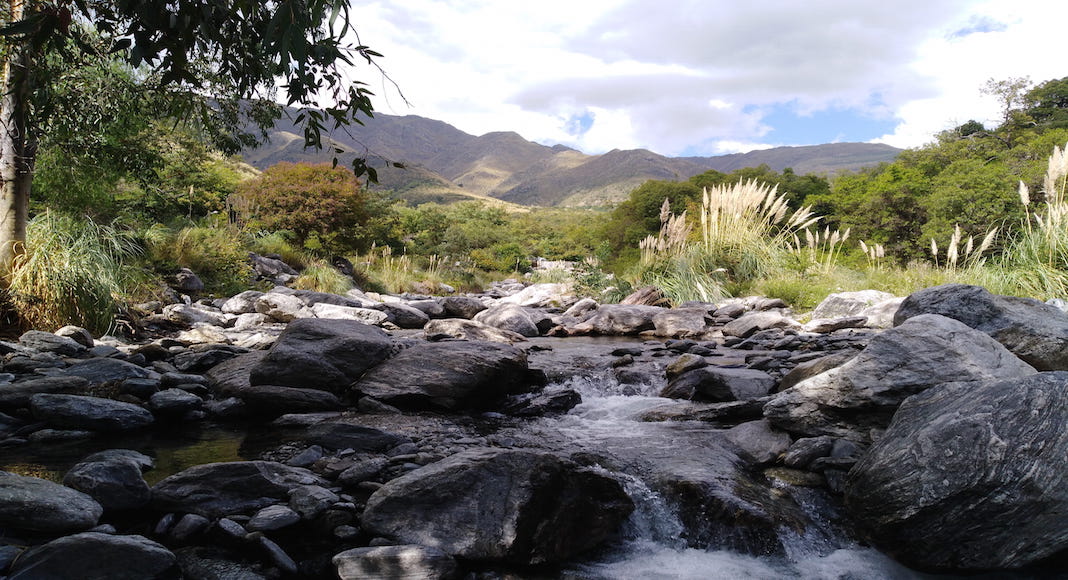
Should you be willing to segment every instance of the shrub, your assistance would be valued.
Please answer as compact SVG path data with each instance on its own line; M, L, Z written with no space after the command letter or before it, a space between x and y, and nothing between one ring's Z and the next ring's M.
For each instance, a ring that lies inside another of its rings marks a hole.
M140 254L142 250L126 232L88 220L80 220L47 212L34 217L28 225L26 252L18 257L9 284L9 296L22 321L31 327L55 329L68 324L80 325L97 334L107 333L113 322L118 299L123 293L127 260Z
M145 236L151 257L158 267L167 270L175 270L180 267L188 268L197 274L205 284L205 293L215 295L232 295L247 289L251 283L253 276L248 254L241 237L236 231L228 228L202 227L193 226L174 231L162 226L155 226L146 232Z
M298 278L291 283L293 288L343 295L354 287L353 280L340 272L330 264L322 261L316 261L305 267Z

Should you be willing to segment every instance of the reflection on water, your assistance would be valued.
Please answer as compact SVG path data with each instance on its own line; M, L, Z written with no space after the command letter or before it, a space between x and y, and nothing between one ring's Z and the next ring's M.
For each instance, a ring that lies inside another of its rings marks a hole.
M241 426L207 424L169 426L131 434L100 436L85 440L32 443L0 450L0 470L60 482L68 469L88 454L108 449L122 448L136 450L155 459L155 469L145 473L146 482L153 484L170 475L196 465L215 462L257 459L260 452L277 441L266 432Z

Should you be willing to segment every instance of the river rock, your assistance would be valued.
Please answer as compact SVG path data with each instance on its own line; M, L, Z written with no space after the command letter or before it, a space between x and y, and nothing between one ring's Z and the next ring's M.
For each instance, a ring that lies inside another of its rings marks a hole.
M447 317L466 319L473 319L476 314L487 308L485 304L480 300L476 298L465 296L451 296L440 299L440 302L444 310Z
M613 533L633 509L633 503L616 480L576 466L551 454L524 450L474 449L457 454L389 481L369 498L361 521L366 530L401 542L431 546L451 555L471 560L502 560L523 564L535 564L559 562L597 546Z
M39 393L50 394L82 394L86 392L90 384L88 380L82 377L73 376L69 377L48 377L36 378L10 384L0 385L0 409L13 409L27 407L32 396Z
M398 546L379 546L351 549L337 554L331 559L341 580L439 580L453 577L457 568L455 560L443 551L428 546L412 545L400 545Z
M988 336L955 320L934 314L917 316L892 329L875 336L865 349L845 364L803 381L775 395L764 408L765 416L776 426L789 432L808 436L831 435L862 441L871 440L872 430L885 428L898 405L908 397L936 385L952 381L973 382L996 378L1018 378L1032 374L1036 371Z
M539 308L544 307L563 307L573 301L574 297L568 284L558 283L541 283L528 286L516 293L501 299L500 303Z
M249 531L268 531L275 530L290 526L300 522L301 516L286 505L272 505L261 509L255 513L246 526Z
M53 353L62 356L76 356L87 352L87 347L68 337L62 336L47 332L35 330L30 330L21 335L19 339L19 344L37 351Z
M138 535L122 536L93 532L87 532L61 538L28 550L14 563L9 580L29 580L75 578L87 580L176 580L182 577L175 555L160 544Z
M87 494L53 482L33 477L28 477L0 471L0 527L50 533L67 533L83 531L95 526L103 512L101 505Z
M919 291L907 297L894 317L895 324L900 324L915 316L926 313L938 314L958 320L968 326L986 333L1038 370L1068 370L1068 315L1056 307L1033 299L994 295L982 287L959 284L949 284Z
M92 349L96 344L91 333L85 328L73 325L66 325L56 330L54 334L58 336L70 338L88 349Z
M158 378L158 374L145 368L129 362L111 358L102 358L98 357L74 363L60 373L64 376L72 376L83 377L93 385L100 385L105 383L116 382L131 378Z
M885 434L850 472L845 491L846 506L880 547L904 563L926 568L969 570L1016 568L1068 549L1068 471L1065 459L1068 455L1068 406L1068 372L1046 372L1020 378L971 384L952 383L928 390L905 401Z
M90 396L55 394L34 394L30 400L30 409L35 418L55 428L108 432L134 430L146 427L154 422L153 416L148 410L133 404Z
M310 308L317 318L330 319L338 319L358 321L370 325L380 325L389 319L388 314L382 311L373 309L338 305L323 303L317 303Z
M142 508L150 501L151 490L141 474L146 464L150 467L152 463L151 458L132 450L109 450L112 452L94 454L84 459L69 470L63 478L64 485L87 494L94 499L106 510L121 510Z
M656 327L653 321L654 317L664 311L664 308L656 306L609 304L599 306L590 318L569 328L568 333L578 335L588 334L601 335L636 335L647 330L652 330Z
M540 336L540 332L533 318L528 310L515 304L503 303L480 312L474 317L474 321L479 322L500 329L516 333L526 337Z
M231 315L198 305L190 305L179 303L165 306L162 313L166 320L182 325L207 324L219 327L228 326L232 319Z
M722 329L723 336L730 336L740 338L748 338L760 331L776 328L800 328L799 323L777 311L756 311L748 313L725 324Z
M660 393L661 397L692 400L703 402L720 402L755 399L766 396L776 384L775 379L763 371L744 368L727 368L711 366L703 366L683 373L673 378Z
M315 315L302 299L298 297L278 292L269 292L256 299L255 306L256 312L263 314L276 321L286 323L299 319L314 317Z
M435 408L453 410L469 407L488 408L508 395L523 393L545 383L544 374L529 368L526 356L521 350L504 344L485 342L454 341L449 342L417 344L400 352L386 363L369 370L352 388L355 392L401 408Z
M286 466L280 463L268 461L248 461L203 464L190 468L161 480L152 489L152 508L163 511L194 513L211 518L254 511L275 503L286 503L290 490L301 485L326 485L325 481L306 469Z
M421 329L429 322L430 318L427 314L420 310L401 303L394 303L384 302L375 305L374 308L380 310L386 314L388 321L403 329Z
M190 412L200 410L204 405L203 400L196 395L178 388L169 388L154 393L150 396L148 404L153 413L161 417L180 417Z
M385 452L399 445L412 442L407 437L373 428L342 421L321 421L307 429L305 439L311 443L335 450L351 449L362 452Z
M220 310L224 313L238 315L256 313L256 301L265 294L264 292L253 290L246 290L226 300L221 306Z
M859 315L868 308L882 302L896 298L893 294L875 290L864 290L851 292L833 293L824 298L810 314L811 319L827 319L851 317Z
M519 333L494 327L480 322L458 318L449 318L432 320L424 327L424 332L428 340L434 341L452 338L473 341L486 341L510 344L518 342L523 342L527 339Z
M342 404L339 398L331 392L308 388L285 387L274 385L252 385L239 388L236 394L245 404L249 410L257 416L270 418L289 413L310 413L342 409Z
M253 385L273 385L324 390L339 394L369 369L387 359L390 355L391 343L389 336L383 330L356 321L312 318L296 320L289 324L264 358L251 370L250 381Z
M727 430L724 435L730 441L747 453L757 465L765 465L773 463L788 450L791 444L791 437L784 432L773 429L768 420L759 420L743 423Z
M707 309L701 308L680 308L678 309L667 309L656 314L653 318L655 337L681 338L703 336L708 330L708 326L711 321Z

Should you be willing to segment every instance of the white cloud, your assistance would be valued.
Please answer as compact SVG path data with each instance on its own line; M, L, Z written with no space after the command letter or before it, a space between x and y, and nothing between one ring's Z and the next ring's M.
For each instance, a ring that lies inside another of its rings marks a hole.
M881 3L846 0L762 0L751 2L684 0L667 4L650 0L546 0L536 3L483 0L410 0L402 3L355 1L352 9L364 42L387 56L380 62L411 102L408 108L386 83L376 87L376 108L386 113L419 115L442 120L468 132L515 131L529 139L546 143L563 143L591 153L617 148L647 148L665 154L715 154L770 146L767 111L788 103L800 115L829 110L854 110L859 115L897 123L892 132L867 138L901 146L920 146L936 132L974 118L988 122L997 112L996 103L978 92L985 79L1029 76L1037 82L1068 74L1058 62L1058 37L1068 12L1060 3L995 0L903 0Z

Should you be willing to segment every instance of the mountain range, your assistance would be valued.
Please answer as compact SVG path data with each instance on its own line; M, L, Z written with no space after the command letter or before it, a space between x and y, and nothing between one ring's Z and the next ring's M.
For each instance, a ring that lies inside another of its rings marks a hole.
M261 170L279 162L331 162L335 156L340 164L349 164L353 158L364 157L378 172L379 184L374 186L412 203L447 202L473 198L493 202L497 200L526 206L595 206L613 204L627 198L630 192L647 180L683 180L711 169L725 172L766 164L777 172L789 167L799 174L815 173L826 175L852 171L894 159L901 150L887 145L864 143L839 143L809 146L783 147L712 157L666 157L647 150L615 150L592 156L562 145L549 146L531 142L512 132L494 132L479 136L470 135L446 123L414 115L400 116L377 114L363 124L340 129L324 139L323 150L305 149L301 130L286 116L270 131L267 144L241 152L245 161ZM404 163L404 168L393 168L387 161Z

